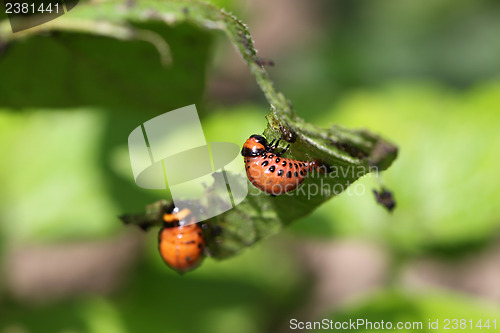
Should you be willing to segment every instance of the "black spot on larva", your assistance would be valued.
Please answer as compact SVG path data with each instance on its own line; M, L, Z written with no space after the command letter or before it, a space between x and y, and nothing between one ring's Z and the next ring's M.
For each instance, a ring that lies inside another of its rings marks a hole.
M192 241L188 241L184 243L186 244L193 244L197 242L193 240Z
M202 234L201 232L200 232L198 232L198 236L200 236L201 238Z
M293 169L293 165L294 164L290 163L289 164L290 169Z
M283 169L280 169L278 172L278 176L283 176L284 172Z
M294 165L297 170L298 166L296 162Z
M273 154L271 154L267 157L269 157L269 159L273 159L275 155Z
M267 158L267 154L263 154L262 156L264 159Z
M191 257L187 256L189 257L186 257L186 261L189 262L191 261Z
M275 170L275 166L274 165L270 167L269 168L268 170L271 172L274 172Z
M298 173L296 172L294 172L294 177L298 177Z
M263 161L261 165L265 167L266 166L270 163L268 161L264 161L264 163Z
M200 249L204 246L200 243L197 244L199 245L197 245L199 249Z
M287 163L286 161L283 161L282 164L283 167L286 167Z
M276 163L279 163L280 162L280 158L278 156L276 159Z
M305 174L304 170L300 170L300 175L304 176Z
M288 171L286 175L288 177L286 178L291 178L292 175L290 171Z

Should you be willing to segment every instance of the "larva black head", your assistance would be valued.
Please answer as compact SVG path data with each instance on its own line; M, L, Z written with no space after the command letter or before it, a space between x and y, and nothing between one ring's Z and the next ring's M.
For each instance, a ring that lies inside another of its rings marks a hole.
M255 141L256 142L261 143L265 146L267 147L268 144L266 139L263 136L256 134L252 135L251 135L249 139L254 139Z
M174 227L185 224L186 221L190 218L192 213L190 209L186 208L181 209L173 204L165 208L163 216L164 227Z
M162 210L164 214L168 214L175 213L179 211L179 209L173 202L167 205L163 205L162 207Z
M263 137L259 135L253 135L248 139L247 139L243 146L241 153L242 156L246 156L255 157L260 155L266 152L268 148L268 144L267 140Z

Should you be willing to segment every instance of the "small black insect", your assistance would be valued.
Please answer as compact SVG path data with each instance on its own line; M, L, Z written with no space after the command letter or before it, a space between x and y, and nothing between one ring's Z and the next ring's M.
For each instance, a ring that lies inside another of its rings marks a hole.
M383 206L390 212L392 212L396 205L392 192L389 191L384 188L383 187L379 193L377 190L373 190L376 200L379 204Z

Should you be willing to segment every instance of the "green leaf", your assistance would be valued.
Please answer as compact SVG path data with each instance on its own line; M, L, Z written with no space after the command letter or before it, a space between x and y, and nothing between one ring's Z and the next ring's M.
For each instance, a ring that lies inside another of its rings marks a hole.
M122 229L115 217L126 210L135 211L143 209L146 204L165 196L165 192L141 190L133 183L127 151L127 138L133 128L162 112L193 103L200 104L205 86L206 65L212 41L212 35L186 22L172 28L160 22L131 23L122 26L131 31L141 29L161 37L172 49L171 55L175 61L168 67L163 66L157 49L151 43L133 38L125 40L94 35L80 29L35 30L12 34L7 22L0 22L0 44L6 46L0 56L0 151L5 158L0 165L2 189L0 199L0 227L8 242L69 240L107 235ZM107 25L100 25L98 17L93 23L97 30ZM125 160L121 160L121 152L125 152Z

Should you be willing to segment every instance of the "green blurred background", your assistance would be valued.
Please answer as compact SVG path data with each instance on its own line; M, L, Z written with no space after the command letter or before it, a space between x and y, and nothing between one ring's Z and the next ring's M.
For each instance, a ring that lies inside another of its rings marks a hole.
M134 183L128 157L127 136L136 126L161 113L190 104L197 104L207 140L241 143L251 134L264 131L269 106L244 63L223 34L212 34L184 23L172 29L159 23L142 23L139 27L161 33L172 49L173 66L162 68L156 50L147 43L63 32L32 37L8 45L0 55L0 333L50 332L65 333L186 332L289 332L289 320L308 321L326 318L341 321L364 318L374 321L422 321L427 332L444 331L444 319L482 320L483 325L489 318L490 329L469 328L461 331L494 331L493 320L500 322L500 178L498 174L500 138L500 1L493 0L398 0L376 1L222 0L213 2L227 9L248 24L260 56L272 59L277 65L268 69L278 88L291 100L298 114L313 124L336 124L375 131L400 146L399 157L380 180L370 175L356 182L356 193L345 192L280 233L259 243L231 259L218 262L208 258L199 269L182 277L164 266L156 250L156 230L146 233L122 225L117 215L142 211L145 205L169 195L160 191L141 190ZM376 204L372 192L382 182L394 192L398 206L392 215ZM428 330L428 319L441 321L440 330Z

